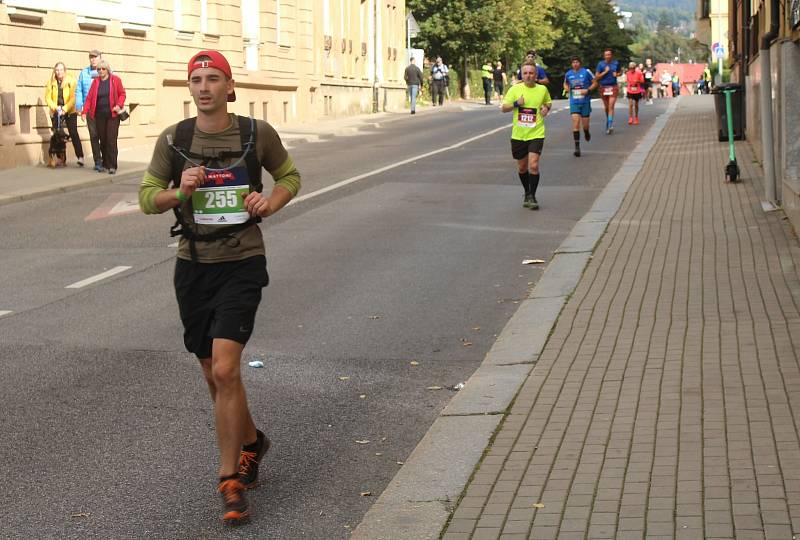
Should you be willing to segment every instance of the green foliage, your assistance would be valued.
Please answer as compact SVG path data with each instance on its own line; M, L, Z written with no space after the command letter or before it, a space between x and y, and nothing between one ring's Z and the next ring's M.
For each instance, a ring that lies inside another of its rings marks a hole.
M706 62L709 56L708 48L693 38L688 38L676 32L669 30L663 30L653 33L639 28L637 32L636 42L630 46L633 59L638 62L643 62L645 58L652 58L654 62L669 62L678 57L680 62L694 62L701 63Z
M618 19L607 0L540 0L533 4L526 0L408 0L406 4L413 13L420 26L420 34L413 42L414 46L423 48L430 59L440 54L447 65L462 72L459 88L466 82L463 77L465 61L468 68L474 68L489 60L501 59L509 74L515 70L528 49L535 48L543 58L545 64L553 66L551 92L560 85L560 78L569 66L569 57L576 54L595 62L601 57L603 48L612 46L617 52L617 57L628 58L628 45L633 41L630 33L619 28ZM451 81L457 78L451 75Z
M603 50L610 47L614 52L615 58L624 63L630 58L629 44L634 40L632 32L619 28L618 19L607 0L579 0L578 5L566 13L556 12L552 13L552 24L563 32L564 38L559 41L557 46L543 53L543 60L550 68L550 91L553 96L561 95L561 87L565 73L570 67L571 56L581 57L583 66L593 71L598 61L602 59ZM575 12L583 12L587 18L579 17Z

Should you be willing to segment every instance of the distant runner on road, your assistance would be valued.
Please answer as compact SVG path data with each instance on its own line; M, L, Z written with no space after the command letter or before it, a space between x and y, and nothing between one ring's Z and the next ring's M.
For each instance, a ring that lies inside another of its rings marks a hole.
M536 64L531 60L526 60L521 69L522 83L511 87L504 98L501 110L505 113L513 111L513 125L511 139L512 156L517 161L519 178L525 191L523 206L536 211L539 207L536 194L540 178L539 163L545 137L545 128L544 119L550 111L552 101L547 87L536 83Z
M218 51L200 51L188 63L188 89L197 108L197 117L187 119L165 129L157 139L152 159L139 188L139 204L145 215L174 210L177 220L172 236L181 235L173 279L184 335L185 348L197 356L209 389L213 404L220 459L218 490L223 500L223 523L238 524L248 519L250 511L243 491L257 484L259 462L271 444L262 431L257 430L249 410L240 372L242 352L254 329L255 318L264 288L268 283L264 243L258 223L282 209L300 189L300 176L274 128L265 122L228 113L227 106L236 99L230 64ZM262 168L269 172L276 183L268 196L262 195ZM185 445L175 450L185 452Z
M589 129L590 125L591 105L590 92L598 86L593 74L587 69L582 67L580 58L574 55L571 62L571 68L565 75L563 86L569 96L570 112L572 120L572 129L575 148L574 155L579 158L581 154L580 145L580 129L582 124L585 140L590 142L591 138Z
M630 62L626 76L627 84L627 93L629 113L628 125L639 125L639 103L644 95L644 76L638 69L635 62Z
M535 63L537 54L535 50L532 49L527 51L523 63L529 61L533 62L536 67L536 83L543 85L549 85L549 75L544 68ZM516 77L517 83L523 82L522 70L522 66L516 71Z
M655 80L656 71L652 64L652 60L649 58L645 60L645 65L643 69L644 81L644 97L650 105L652 104L655 91L653 87Z
M599 81L601 98L603 102L606 116L606 133L609 134L613 132L614 109L617 99L619 89L617 79L620 75L620 66L618 61L613 59L613 51L607 48L604 52L604 59L599 62L596 69L596 77Z

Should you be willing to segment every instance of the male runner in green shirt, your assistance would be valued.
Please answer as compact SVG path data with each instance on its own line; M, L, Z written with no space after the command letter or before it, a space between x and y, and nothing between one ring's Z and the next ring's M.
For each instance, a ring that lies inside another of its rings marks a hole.
M518 162L518 174L525 192L523 207L535 210L539 208L536 193L540 178L539 163L545 137L544 119L550 111L552 101L547 87L536 83L536 64L531 60L526 60L521 69L522 84L517 84L511 87L506 94L502 106L502 113L513 111L513 125L511 137L512 156Z
M257 430L249 411L240 373L241 355L252 331L263 288L268 282L264 244L258 222L283 208L300 189L300 176L274 129L266 122L243 118L227 112L227 103L235 100L234 82L228 61L218 51L200 51L190 61L188 67L188 87L198 110L198 116L167 128L158 138L150 165L141 183L139 194L140 206L145 214L161 213L175 208L181 228L174 280L179 309L184 328L184 344L199 360L213 400L220 461L218 490L224 503L223 522L236 525L250 517L244 490L257 484L258 462L270 445L262 431ZM268 197L261 193L261 168L267 170L276 182Z

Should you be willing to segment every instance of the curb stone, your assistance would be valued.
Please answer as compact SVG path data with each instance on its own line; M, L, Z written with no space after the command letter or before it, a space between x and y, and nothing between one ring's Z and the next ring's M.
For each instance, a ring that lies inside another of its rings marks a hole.
M128 171L114 175L103 174L95 175L87 175L85 180L82 178L78 180L52 184L33 189L29 188L25 191L12 192L8 194L0 194L0 206L28 200L36 199L52 195L56 193L65 193L89 187L112 184L119 184L126 180L136 178L140 178L146 169L146 166L142 168Z
M350 537L355 540L391 539L396 540L438 539L477 465L509 406L532 370L561 311L580 280L594 249L617 211L679 100L674 100L659 117L595 201L591 208L575 226L556 251L541 279L507 324L481 365L448 404Z

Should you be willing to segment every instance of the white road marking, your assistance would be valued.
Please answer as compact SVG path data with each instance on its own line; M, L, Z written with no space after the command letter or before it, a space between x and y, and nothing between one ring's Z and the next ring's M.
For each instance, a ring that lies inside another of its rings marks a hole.
M413 162L441 153L458 148L471 142L507 129L512 126L510 123L451 145L406 159L394 163L347 179L310 193L292 199L287 206L299 203L319 196L364 179Z
M5 310L0 310L0 317L2 317L13 313L13 311Z
M117 266L109 270L83 280L77 282L67 286L64 288L76 289L84 287L128 270L133 267L129 266Z
M140 208L137 194L116 203L115 205L108 213L109 216L123 214L133 213L140 212Z

